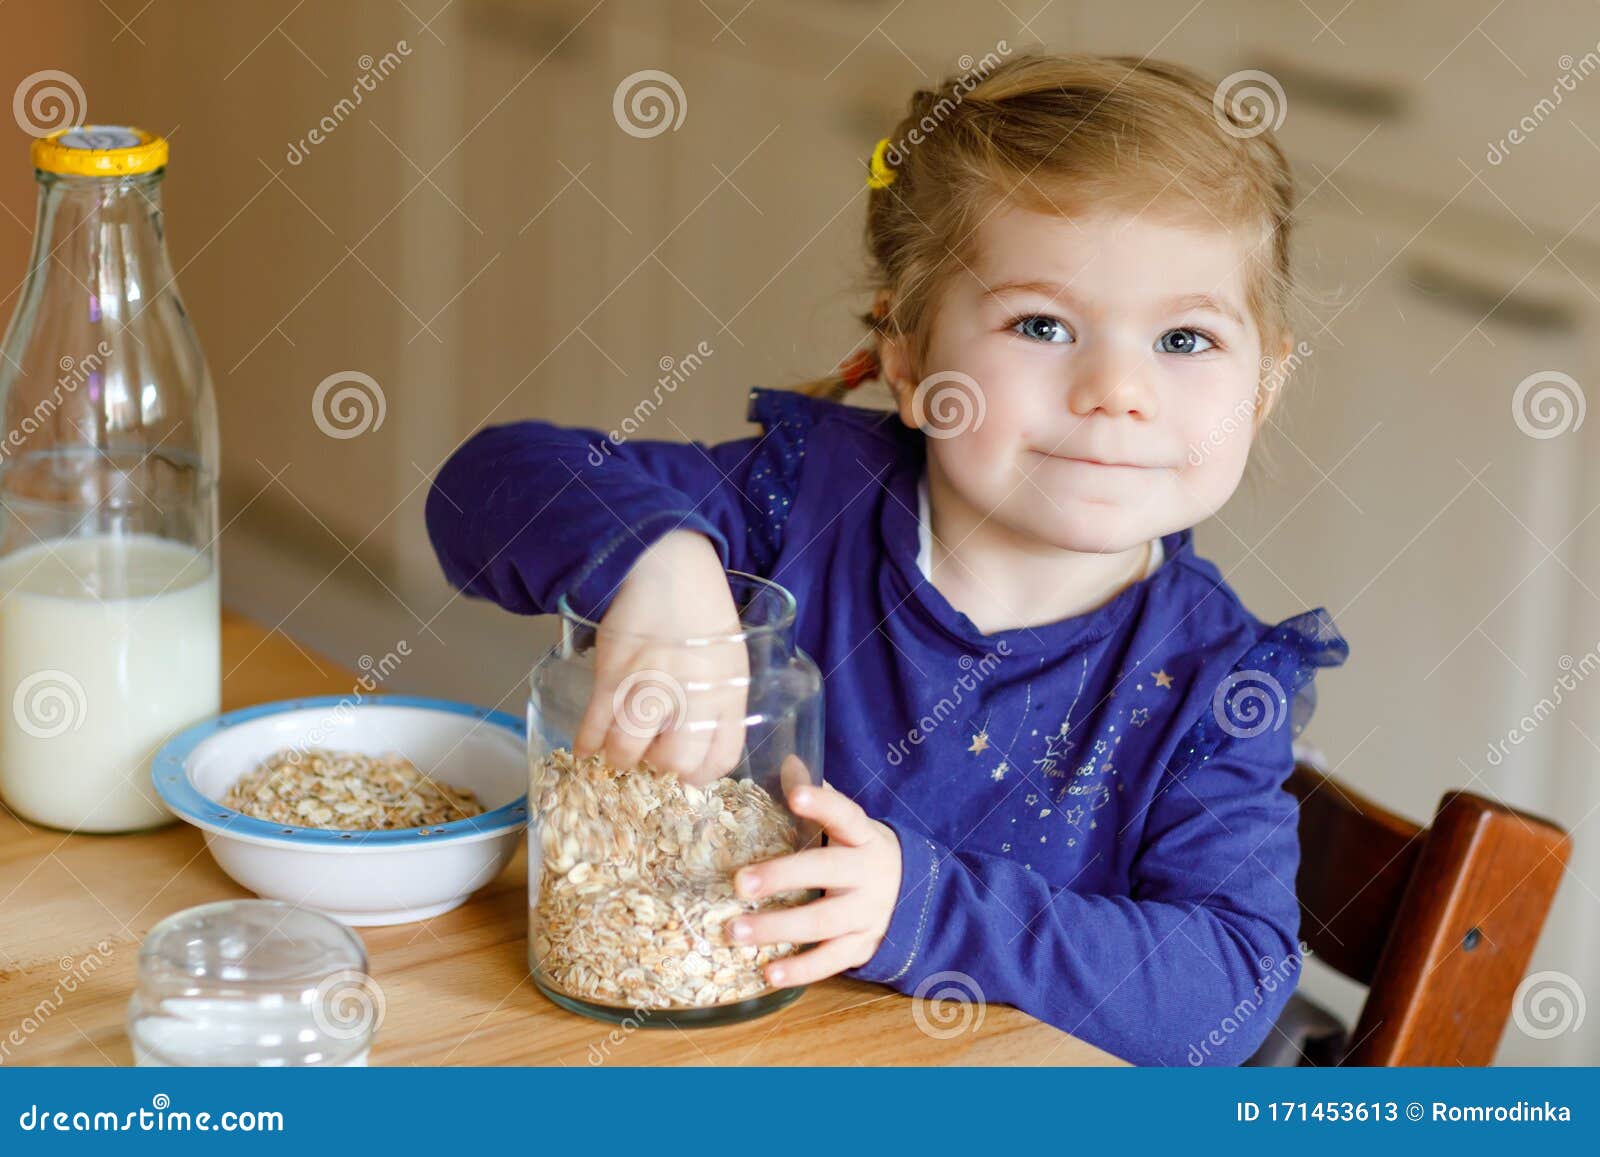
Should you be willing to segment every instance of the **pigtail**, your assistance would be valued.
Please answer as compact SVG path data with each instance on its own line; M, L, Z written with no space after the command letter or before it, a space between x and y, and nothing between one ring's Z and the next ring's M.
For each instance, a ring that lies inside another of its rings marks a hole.
M882 367L877 345L886 313L886 306L880 297L880 303L860 318L871 331L866 345L852 353L828 376L799 384L793 388L806 395L832 401L840 401L864 382L880 377Z

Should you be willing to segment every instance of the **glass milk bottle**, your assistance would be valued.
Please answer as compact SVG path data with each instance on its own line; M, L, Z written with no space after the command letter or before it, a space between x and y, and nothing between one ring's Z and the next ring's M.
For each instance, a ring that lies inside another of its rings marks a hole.
M176 287L165 243L160 189L168 154L168 142L137 129L85 125L35 140L32 155L40 190L31 264L0 352L0 789L6 804L24 820L56 828L94 832L134 831L170 821L149 781L149 757L171 734L220 710L220 634L216 548L217 417L209 374Z

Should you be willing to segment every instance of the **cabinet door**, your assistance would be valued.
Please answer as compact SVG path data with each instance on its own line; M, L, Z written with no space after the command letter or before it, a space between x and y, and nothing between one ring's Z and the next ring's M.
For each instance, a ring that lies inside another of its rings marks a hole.
M1600 170L1600 19L1592 5L1570 0L1514 8L1491 0L1265 4L1248 0L1157 0L1133 6L1086 2L1072 6L1071 18L1084 48L1170 58L1198 68L1215 81L1234 78L1226 93L1272 92L1265 84L1237 74L1249 69L1267 72L1280 91L1267 97L1283 116L1279 139L1312 183L1337 170L1339 179L1405 191L1431 211L1448 202L1499 218L1509 214L1556 239L1573 230L1590 240L1600 240L1600 213L1593 213ZM1042 29L1061 16L1058 3L1035 26Z
M1215 558L1249 607L1269 622L1315 605L1327 607L1352 647L1346 667L1318 675L1321 703L1304 739L1327 752L1341 778L1412 817L1427 819L1445 790L1460 787L1574 824L1600 795L1571 781L1596 764L1593 751L1574 753L1572 725L1591 726L1574 701L1567 715L1530 728L1520 723L1591 643L1575 645L1575 623L1596 623L1591 531L1593 423L1576 424L1584 380L1592 377L1593 350L1580 334L1592 321L1591 299L1565 270L1524 253L1523 279L1482 251L1465 253L1440 224L1421 230L1321 212L1306 221L1301 248L1308 286L1324 299L1321 325L1303 330L1306 350L1239 493L1196 534L1203 553ZM1576 897L1587 915L1552 918L1545 947L1573 970L1571 937L1593 922L1593 895ZM1550 1064L1552 1048L1512 1030L1507 1054ZM1331 986L1352 1013L1361 995ZM1514 746L1501 742L1512 731L1525 732Z
M1202 531L1205 546L1227 562L1248 602L1265 619L1324 604L1352 644L1349 664L1322 677L1330 689L1315 724L1317 736L1348 757L1351 781L1418 817L1430 814L1443 788L1467 783L1537 806L1529 779L1511 765L1541 761L1546 753L1528 745L1512 760L1489 764L1484 745L1529 689L1549 682L1569 645L1567 611L1584 590L1563 560L1573 549L1563 542L1581 519L1582 447L1590 426L1549 438L1534 384L1519 397L1520 382L1556 371L1582 379L1589 364L1577 321L1549 328L1483 314L1477 299L1418 285L1432 236L1324 214L1308 221L1302 248L1314 291L1327 295L1323 329L1303 330L1307 348L1240 491ZM1526 282L1515 294L1565 293L1577 318L1584 315L1578 287L1552 277Z

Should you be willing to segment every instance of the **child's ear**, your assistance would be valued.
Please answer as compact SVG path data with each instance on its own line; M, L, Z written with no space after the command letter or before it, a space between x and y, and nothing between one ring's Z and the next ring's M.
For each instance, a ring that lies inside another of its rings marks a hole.
M1270 366L1260 374L1257 387L1257 403L1254 421L1254 429L1257 434L1263 428L1279 397L1286 385L1292 368L1290 358L1294 348L1292 335L1284 335L1275 351L1269 351L1272 358Z
M907 426L915 429L920 428L913 415L912 401L917 383L911 353L911 339L905 335L886 335L880 339L879 348L880 376L895 398L900 417Z

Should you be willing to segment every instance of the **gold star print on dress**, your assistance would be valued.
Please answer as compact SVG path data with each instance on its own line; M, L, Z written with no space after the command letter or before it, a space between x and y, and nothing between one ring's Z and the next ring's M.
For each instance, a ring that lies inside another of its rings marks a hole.
M1061 766L1077 741L1070 738L1072 714L1083 692L1087 677L1088 659L1086 654L1081 662L1078 688L1069 704L1056 734L1047 736L1044 755L1032 761L1036 774L1044 778L1066 778L1066 773Z
M1059 765L1071 746L1064 735L1059 734L1046 737L1046 750L1044 756L1034 760L1034 765L1039 774L1047 778L1062 778L1066 774Z

